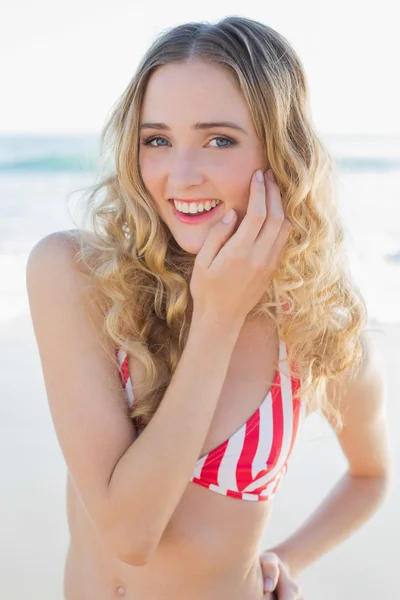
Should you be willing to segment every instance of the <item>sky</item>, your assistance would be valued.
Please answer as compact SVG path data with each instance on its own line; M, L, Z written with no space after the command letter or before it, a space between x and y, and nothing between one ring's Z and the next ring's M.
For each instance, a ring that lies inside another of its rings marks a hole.
M372 3L359 0L275 0L202 0L198 2L177 0L145 2L121 0L12 0L3 5L0 27L0 53L2 57L0 107L0 133L98 133L115 103L132 77L139 61L149 45L161 31L187 21L216 21L228 15L239 15L258 20L272 27L287 38L299 56L307 76L313 122L322 134L400 134L400 127L398 61L400 54L396 0L382 0Z

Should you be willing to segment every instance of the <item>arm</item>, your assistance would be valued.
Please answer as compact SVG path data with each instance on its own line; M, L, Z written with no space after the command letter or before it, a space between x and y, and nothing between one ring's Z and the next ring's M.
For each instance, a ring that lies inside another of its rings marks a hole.
M291 575L295 577L308 566L348 537L375 513L387 496L393 478L393 463L390 451L385 411L386 382L384 374L384 366L381 356L372 340L365 336L362 340L364 352L363 363L355 379L349 382L344 391L336 390L339 408L343 418L343 429L337 437L349 464L348 470L338 482L325 500L303 525L292 536L268 551L276 553L286 565ZM334 386L331 382L328 392L334 398Z
M105 316L92 297L87 277L74 268L75 248L62 232L45 237L32 249L27 266L27 287L32 319L41 361L48 400L55 429L71 478L94 528L117 556L130 564L144 565L153 553L169 520L184 492L202 448L216 408L240 326L194 317L185 349L169 386L154 417L138 439L133 422L128 418L123 388L120 383L116 366L101 346L99 339ZM90 320L84 308L84 301L90 300Z
M194 316L186 345L177 368L156 413L141 435L118 462L112 475L109 487L109 499L117 514L124 515L119 521L120 530L116 537L123 539L122 546L126 548L128 563L133 536L137 536L138 526L140 521L141 538L145 556L151 556L158 544L162 534L186 488L192 471L199 456L214 414L238 333L235 328L231 329L206 320L198 320Z

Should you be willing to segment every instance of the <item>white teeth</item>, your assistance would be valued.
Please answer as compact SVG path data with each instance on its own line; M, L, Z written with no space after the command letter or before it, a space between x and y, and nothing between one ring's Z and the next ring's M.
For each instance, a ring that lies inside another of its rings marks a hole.
M197 203L193 202L189 203L173 200L176 209L181 212L188 214L195 214L200 213L204 211L208 211L217 206L220 202L220 200L207 201L204 203L201 202Z

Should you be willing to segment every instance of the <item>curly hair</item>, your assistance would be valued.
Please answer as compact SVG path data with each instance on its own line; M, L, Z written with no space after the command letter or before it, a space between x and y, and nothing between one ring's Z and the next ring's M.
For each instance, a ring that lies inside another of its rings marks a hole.
M229 16L216 23L191 22L163 31L147 51L126 89L117 102L101 134L102 156L111 148L111 163L90 189L83 210L92 230L80 227L80 244L76 257L89 268L91 282L104 302L104 332L108 340L144 364L146 375L138 390L130 415L132 419L147 425L157 409L175 371L187 339L192 307L189 285L195 257L181 249L155 209L141 177L139 166L139 117L147 82L156 69L167 64L189 62L194 59L221 66L233 74L246 101L254 125L280 189L284 211L292 226L277 272L254 311L275 323L280 338L287 344L289 372L299 378L301 385L296 394L304 400L309 411L322 410L339 429L342 423L338 408L327 398L326 387L329 380L339 380L360 367L363 352L360 337L367 323L367 311L364 299L351 277L344 245L344 232L337 204L333 160L317 135L310 116L307 81L301 62L290 44L282 35L262 23L239 16Z

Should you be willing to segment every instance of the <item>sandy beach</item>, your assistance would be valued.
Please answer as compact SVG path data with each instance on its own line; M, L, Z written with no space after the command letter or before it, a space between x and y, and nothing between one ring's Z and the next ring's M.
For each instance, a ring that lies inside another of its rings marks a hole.
M0 328L1 370L1 409L0 429L2 472L0 527L1 533L1 597L8 600L62 600L62 579L68 539L65 504L66 467L54 430L47 402L39 358L29 315L2 324ZM377 514L357 533L306 570L298 579L306 600L394 600L400 596L397 578L397 544L400 538L400 493L397 476L392 494ZM346 469L346 462L332 431L318 416L312 415L305 423L285 480L276 499L274 511L263 540L263 547L271 546L291 534L319 504ZM398 430L400 407L397 389L397 373L400 362L400 324L386 324L373 321L370 326L375 330L373 335L383 354L387 370L388 388L388 416L391 432L391 441L396 457L397 475L400 449Z

